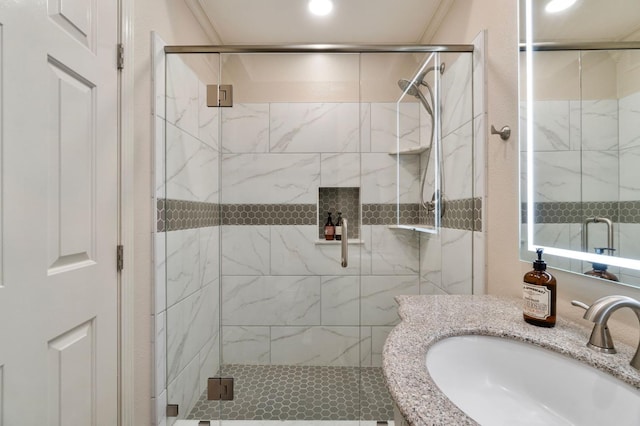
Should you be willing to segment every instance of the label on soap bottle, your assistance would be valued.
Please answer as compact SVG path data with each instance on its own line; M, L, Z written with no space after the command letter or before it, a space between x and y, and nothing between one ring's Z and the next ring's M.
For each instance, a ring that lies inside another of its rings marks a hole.
M545 286L534 285L524 282L523 285L523 313L531 317L546 320L551 314L551 290Z

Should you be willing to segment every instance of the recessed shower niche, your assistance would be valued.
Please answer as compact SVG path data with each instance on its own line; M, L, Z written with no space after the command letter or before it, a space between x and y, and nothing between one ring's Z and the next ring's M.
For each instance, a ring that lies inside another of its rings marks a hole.
M320 242L325 241L324 229L329 213L331 213L333 223L337 226L338 214L344 219L348 219L348 239L354 242L359 241L360 235L361 212L360 211L360 188L350 188L332 187L330 188L320 187L318 194L318 233Z

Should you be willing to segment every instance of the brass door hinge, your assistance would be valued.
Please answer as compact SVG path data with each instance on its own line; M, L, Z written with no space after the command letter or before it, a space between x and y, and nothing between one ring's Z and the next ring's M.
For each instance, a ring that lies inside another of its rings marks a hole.
M207 107L233 107L233 85L207 85Z
M221 400L225 401L229 400L233 400L234 396L234 378L227 378L213 377L215 378L208 378L207 397L208 400Z
M118 245L117 248L117 271L119 272L123 270L124 268L124 249L123 245Z
M124 68L124 45L122 44L118 44L117 47L117 69L119 70L123 70Z
M179 414L179 405L177 404L168 404L166 408L166 416L169 417L177 417Z

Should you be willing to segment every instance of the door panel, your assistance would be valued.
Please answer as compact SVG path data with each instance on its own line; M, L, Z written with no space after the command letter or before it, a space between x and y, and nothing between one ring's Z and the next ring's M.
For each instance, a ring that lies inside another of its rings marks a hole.
M116 58L117 30L117 2L99 2L95 0L27 0L3 5L0 14L2 29L2 111L2 249L4 265L0 290L0 362L2 372L0 424L117 425L117 313L118 277L116 266L118 199L117 77Z
M62 64L49 57L51 69L49 98L51 103L48 134L50 135L49 180L49 211L50 275L62 271L88 266L94 263L95 229L95 148L95 85Z
M95 395L95 352L95 321L91 320L53 339L48 343L49 355L49 411L49 419L55 421L50 425L87 425L94 424L96 413L94 401Z
M68 33L70 37L74 38L87 47L93 50L94 44L93 40L95 35L96 17L96 0L48 0L47 5L49 17Z

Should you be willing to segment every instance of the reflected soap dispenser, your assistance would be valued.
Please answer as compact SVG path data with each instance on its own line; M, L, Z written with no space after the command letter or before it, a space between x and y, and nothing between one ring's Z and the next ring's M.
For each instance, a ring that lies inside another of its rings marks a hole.
M614 274L608 271L608 265L601 263L597 263L592 263L593 269L584 273L586 275L594 276L595 277L609 280L618 282L619 281L618 277ZM604 248L595 248L595 254L604 254L605 250L607 250L611 253L614 249Z
M523 284L523 317L525 321L536 326L547 327L554 327L556 322L556 281L555 277L546 271L547 267L546 263L542 259L543 249L536 249L538 259L533 262L533 270L524 275Z

